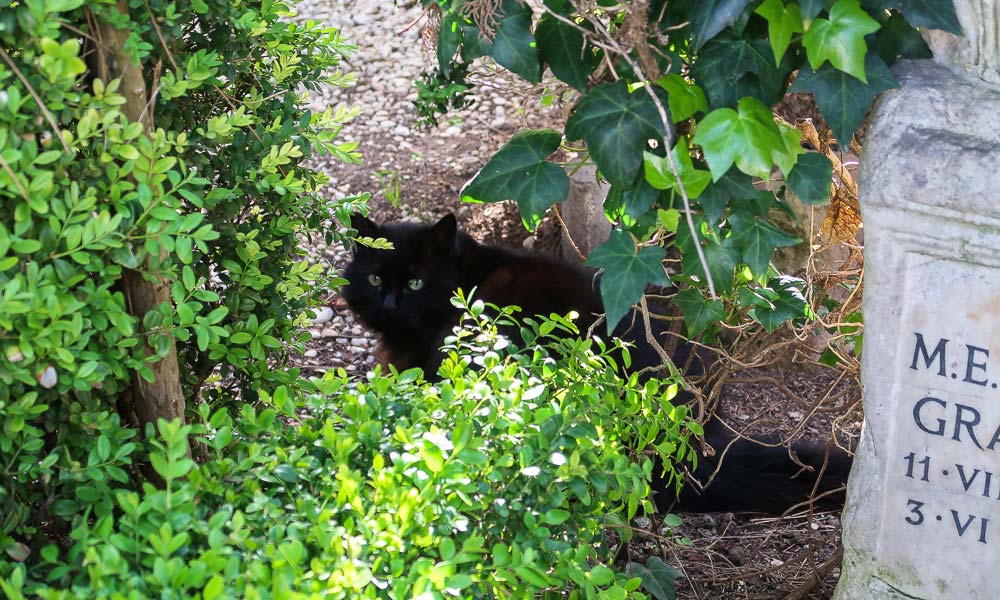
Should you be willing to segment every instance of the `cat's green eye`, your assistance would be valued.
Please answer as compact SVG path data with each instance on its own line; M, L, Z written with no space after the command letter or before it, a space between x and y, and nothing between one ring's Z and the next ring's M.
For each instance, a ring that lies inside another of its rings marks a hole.
M369 283L373 286L379 287L382 283L382 278L375 274L369 274L368 279Z
M415 278L408 281L408 286L412 291L418 291L424 287L425 283L421 278Z

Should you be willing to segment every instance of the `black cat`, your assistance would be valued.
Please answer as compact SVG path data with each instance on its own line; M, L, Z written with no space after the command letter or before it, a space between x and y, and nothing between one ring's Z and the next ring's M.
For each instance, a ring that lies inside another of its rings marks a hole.
M358 245L344 275L349 283L343 290L347 303L363 323L380 335L379 359L400 369L420 367L432 378L443 358L440 347L460 315L450 300L455 290L477 288L476 297L491 304L520 306L525 316L578 312L580 331L586 331L604 311L593 271L552 258L521 253L481 244L458 230L454 216L449 214L432 225L399 223L379 226L361 215L351 219L360 236L386 239L393 243L394 250L379 250ZM836 448L828 456L824 449L804 445L792 446L799 462L813 468L804 470L783 447L769 447L735 437L716 419L706 424L706 441L717 450L717 457L701 459L692 476L705 482L715 473L710 486L700 491L688 484L677 497L661 478L652 482L657 509L696 512L728 511L779 514L816 494L818 507L840 508L844 502L843 487L850 468L850 457ZM633 343L631 370L660 366L660 357L646 341L645 331L632 316L615 328L614 335ZM673 357L675 364L684 365L688 375L700 375L703 365L687 344L681 344Z

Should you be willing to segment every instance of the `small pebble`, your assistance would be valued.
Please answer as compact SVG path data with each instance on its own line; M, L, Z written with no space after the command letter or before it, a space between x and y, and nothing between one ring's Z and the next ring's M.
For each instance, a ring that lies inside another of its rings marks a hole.
M313 320L313 325L319 325L324 324L330 321L334 317L334 312L332 308L328 307L321 307L313 310L316 314L316 316Z
M314 349L307 349L302 355L306 358L316 358L318 355L318 351Z

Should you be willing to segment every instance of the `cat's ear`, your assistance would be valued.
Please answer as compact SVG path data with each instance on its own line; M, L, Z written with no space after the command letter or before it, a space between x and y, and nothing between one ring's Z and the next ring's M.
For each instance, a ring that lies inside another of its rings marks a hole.
M379 226L368 218L360 214L353 214L351 217L351 227L357 230L357 236L361 237L376 238L381 237ZM356 255L366 247L352 241L351 246L353 254Z
M379 237L378 232L379 228L378 225L366 217L360 214L353 214L351 217L351 224L352 228L356 229L359 237Z
M426 240L432 248L445 251L449 253L454 250L457 231L457 224L455 216L450 213L443 217L428 229L426 236Z

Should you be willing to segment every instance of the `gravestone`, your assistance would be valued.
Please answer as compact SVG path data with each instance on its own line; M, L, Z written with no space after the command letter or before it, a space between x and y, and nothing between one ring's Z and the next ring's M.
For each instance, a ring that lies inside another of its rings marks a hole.
M849 486L843 522L844 562L835 600L909 599L982 600L1000 598L1000 93L996 37L997 27L995 2L956 1L967 40L932 34L937 61L902 61L893 69L903 88L885 93L873 113L861 163L860 195L865 231L864 349L861 369L866 419Z

